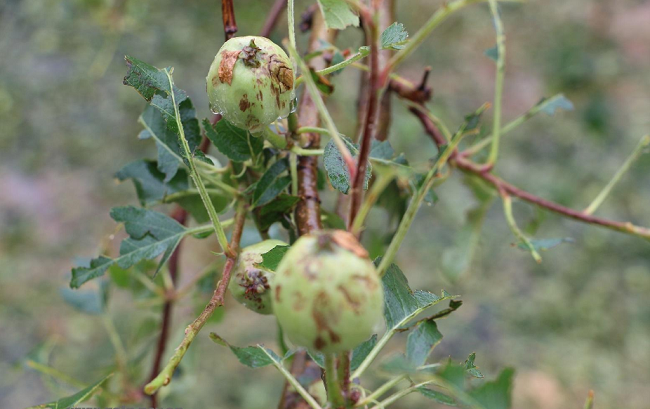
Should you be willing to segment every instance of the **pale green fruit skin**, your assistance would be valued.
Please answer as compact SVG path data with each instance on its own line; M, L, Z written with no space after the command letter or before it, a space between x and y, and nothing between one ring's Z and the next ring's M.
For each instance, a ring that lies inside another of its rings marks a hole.
M284 246L287 244L279 240L266 240L259 243L244 248L240 253L237 263L233 269L229 285L229 289L233 297L240 303L251 310L264 315L272 314L273 311L272 306L270 286L274 278L274 273L256 267L255 264L263 262L262 255L277 246Z
M285 255L277 269L272 285L274 312L284 332L294 344L325 353L340 352L350 350L369 338L380 327L383 317L383 287L374 265L368 258L366 252L349 233L341 231L325 231L314 234L304 235L296 241ZM336 240L332 240L332 234L344 235L344 239L351 240L355 248L340 245Z
M227 41L218 52L210 68L207 78L207 91L211 108L215 112L219 113L227 120L237 127L256 133L279 118L287 117L291 110L294 93L293 88L293 67L286 53L276 44L264 37L247 36L245 37L235 37ZM246 53L240 52L250 45L252 40L259 50L255 54L255 59L245 60ZM228 61L234 61L234 57L237 61L229 68ZM220 78L220 67L225 58L225 62ZM233 73L228 84L228 75L222 73ZM259 62L259 67L251 66Z

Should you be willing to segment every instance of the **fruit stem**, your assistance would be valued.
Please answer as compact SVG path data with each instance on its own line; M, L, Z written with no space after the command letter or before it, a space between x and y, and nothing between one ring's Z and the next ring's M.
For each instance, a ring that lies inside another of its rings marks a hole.
M344 407L344 401L338 381L335 362L335 354L329 353L325 355L325 380L327 391L328 401L331 405L332 408L337 408Z

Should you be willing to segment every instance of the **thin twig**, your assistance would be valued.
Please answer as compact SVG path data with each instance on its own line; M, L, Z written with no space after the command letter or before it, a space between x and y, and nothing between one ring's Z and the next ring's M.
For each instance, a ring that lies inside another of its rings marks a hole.
M228 256L223 269L222 277L210 301L201 314L185 329L185 337L163 370L150 382L144 388L145 393L150 395L156 392L160 387L168 385L171 381L172 376L175 370L180 363L187 350L194 339L211 316L216 308L223 305L225 293L239 250L239 244L242 234L247 211L247 205L242 201L238 201L235 219L235 224L230 243L230 247L233 251L233 255Z
M498 157L499 145L501 133L501 113L504 77L505 77L505 37L503 25L498 7L497 0L489 0L490 9L496 33L496 42L497 54L494 99L493 139L486 167L491 169L496 163Z
M591 224L650 240L650 229L645 227L637 226L629 222L622 222L596 217L574 209L569 208L534 195L515 186L499 178L491 173L485 171L485 169L469 160L461 153L453 154L450 159L451 163L461 170L467 173L471 173L479 177L493 186L498 190L501 189L510 194L530 203L546 209L558 214L584 223ZM441 134L437 127L427 115L416 115L421 122L426 132L438 146L444 145L446 142L440 140Z
M368 161L371 143L375 136L378 107L378 95L380 91L384 86L379 75L379 34L377 25L370 19L364 21L367 32L367 37L370 44L370 67L366 113L360 145L359 155L357 161L357 166L351 187L350 194L350 205L348 221L348 230L351 230L358 212L361 205ZM373 0L373 8L375 12L377 11L381 0Z
M279 18L283 10L285 9L287 2L286 0L276 0L270 10L267 18L261 31L260 32L260 36L264 37L268 37L271 33L276 25Z

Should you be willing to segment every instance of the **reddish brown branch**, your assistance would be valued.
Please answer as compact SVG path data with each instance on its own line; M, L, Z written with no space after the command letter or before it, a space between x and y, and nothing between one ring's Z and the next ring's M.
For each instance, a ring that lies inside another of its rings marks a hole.
M272 6L264 25L260 32L260 36L269 37L275 26L282 12L285 8L288 0L276 0Z
M223 24L225 36L226 41L230 39L235 35L238 30L237 25L235 18L233 0L222 0L222 12Z
M517 197L525 201L558 214L562 216L570 218L580 222L599 226L650 240L650 229L643 227L637 226L629 222L622 222L601 218L576 210L561 205L532 194L517 187L505 181L486 170L479 165L472 162L461 154L454 152L450 158L449 162L466 173L470 173L479 177L486 182L492 185L495 189ZM411 110L418 118L422 124L426 132L432 139L436 145L440 146L446 143L437 127L425 113L420 110L412 108Z
M350 211L348 221L348 229L353 224L361 204L371 142L375 135L378 109L378 94L383 86L379 74L379 64L378 27L370 18L364 21L367 32L367 37L370 44L370 67L367 102L367 108L360 145L357 167L352 184L350 194ZM378 10L381 0L375 0L373 3L374 11Z

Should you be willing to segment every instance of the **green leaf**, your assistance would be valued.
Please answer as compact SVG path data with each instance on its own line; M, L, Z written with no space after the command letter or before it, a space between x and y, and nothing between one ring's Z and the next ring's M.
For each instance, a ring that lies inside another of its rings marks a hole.
M262 254L263 261L255 266L262 269L270 271L276 271L279 264L282 259L286 253L290 248L290 246L280 245L275 247L266 253Z
M351 372L357 369L375 346L377 342L377 335L375 334L370 338L359 345L353 350L350 364L351 368Z
M116 222L125 222L125 228L130 237L123 240L120 247L120 256L114 260L104 256L93 259L88 267L78 267L73 269L70 287L75 288L92 279L103 275L108 268L115 263L122 269L127 269L143 259L152 259L162 254L160 262L155 272L154 276L167 261L183 237L187 234L187 230L173 219L161 213L131 206L113 208L110 215Z
M249 132L236 127L224 119L221 120L213 127L207 119L204 119L203 124L206 131L206 135L219 151L233 161L238 162L243 162L259 155L262 151L264 142L262 138L253 137Z
M478 368L479 367L476 367L474 363L476 355L475 353L471 353L465 362L465 368L468 374L473 377L478 378L482 378L484 377Z
M325 20L326 26L330 29L334 29L341 30L350 25L357 27L359 26L359 18L353 11L350 5L347 4L345 0L317 0Z
M128 164L116 173L115 176L118 180L123 181L130 179L133 181L139 201L142 206L147 206L155 203L163 199L166 195L185 190L189 188L187 173L183 170L179 170L175 171L175 176L170 180L166 182L166 175L159 170L159 167L155 161L145 160L138 160Z
M67 409L75 407L80 403L90 399L99 389L101 385L114 374L111 373L99 381L80 391L75 394L58 400L54 402L36 406L28 409L46 408L53 409Z
M399 50L404 48L403 42L407 40L408 36L408 32L404 28L403 24L397 22L393 22L381 35L381 49L388 49Z
M102 290L76 291L69 288L61 288L60 293L65 302L72 306L74 308L86 314L95 315L101 314L104 310L105 303L104 302L105 299L102 293Z
M424 365L428 357L437 344L439 344L443 336L438 330L436 323L432 320L428 320L419 323L413 331L409 335L407 340L406 357L416 366Z
M544 98L536 105L542 108L540 109L548 115L553 116L558 110L573 111L574 107L573 103L562 94L559 94L549 99Z
M267 231L273 223L284 220L291 212L300 199L299 197L281 193L276 199L262 207L258 215L256 216L258 221L259 227L261 231Z
M261 345L245 347L237 347L232 345L215 333L210 333L210 338L217 344L228 347L242 364L252 368L258 368L281 362L281 360L277 354Z
M369 154L370 158L378 159L391 160L395 156L395 152L391 145L389 141L383 141L373 140L371 145L371 149Z
M447 395L442 393L423 386L418 388L417 387L417 391L424 396L438 403L443 404L449 406L457 406L457 405L453 398Z
M280 175L288 169L289 165L287 159L283 159L277 161L267 169L258 182L253 193L253 207L263 206L277 197L291 182L291 178L288 176L281 177Z
M530 242L536 251L544 251L565 243L573 243L575 242L574 238L566 237L565 238L543 239L531 239ZM528 251L528 247L521 242L517 247L523 250Z
M347 194L350 188L350 175L346 165L333 139L331 139L325 147L323 159L323 163L331 183L334 188L345 194ZM358 145L354 144L346 136L340 136L353 157L358 156ZM368 182L371 176L371 165L368 163L364 183L364 189L368 189Z
M497 45L494 46L484 51L484 55L496 62L497 60L498 62L498 49Z
M441 378L445 380L460 390L464 390L465 384L466 371L464 367L452 362L450 358L447 363L437 374Z
M468 393L486 409L509 409L511 406L511 397L513 385L514 371L512 368L505 368L501 373L496 380L482 384L481 386Z
M140 93L145 100L151 101L154 95L161 91L168 93L170 92L169 83L168 79L164 71L128 55L125 58L128 69L123 81L124 85L132 86Z
M382 280L384 288L384 296L385 300L384 313L387 326L389 330L403 326L420 313L426 309L443 301L457 297L449 294L443 290L440 297L434 294L425 291L417 290L415 292L410 289L407 279L397 265L391 264L388 269ZM379 257L374 263L378 265L381 260Z
M207 211L198 191L188 191L178 195L174 195L165 199L164 203L176 203L189 212L196 221L198 223L206 223L210 221ZM215 209L215 211L219 213L225 210L230 202L230 196L225 193L217 193L207 192ZM209 232L208 235L212 233L213 232Z
M169 129L165 120L160 112L154 107L149 105L140 116L139 121L146 129L140 133L139 138L142 139L153 138L156 142L158 150L158 170L166 175L165 182L169 181L174 175L183 160L183 153L180 146L177 133ZM184 121L184 129L186 138L191 151L197 153L202 139L198 126L198 122L195 117L195 112L190 102L182 104L179 108L179 112Z

